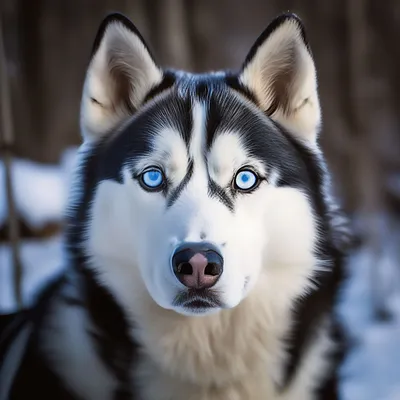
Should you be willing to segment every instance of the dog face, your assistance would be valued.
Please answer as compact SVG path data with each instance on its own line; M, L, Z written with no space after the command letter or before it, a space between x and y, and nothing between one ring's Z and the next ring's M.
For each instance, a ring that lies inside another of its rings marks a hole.
M158 306L186 315L202 315L237 306L261 280L283 298L288 286L295 285L296 277L311 276L317 237L315 209L309 195L311 178L303 155L317 154L316 140L320 117L314 66L300 21L294 15L284 15L275 20L260 37L251 50L240 72L236 75L216 73L202 75L160 70L136 29L124 16L112 15L105 20L100 28L87 74L82 102L81 123L85 143L82 148L84 155L83 165L91 163L92 198L86 227L88 256L101 281L128 306L143 287ZM87 182L88 169L81 166L81 174Z

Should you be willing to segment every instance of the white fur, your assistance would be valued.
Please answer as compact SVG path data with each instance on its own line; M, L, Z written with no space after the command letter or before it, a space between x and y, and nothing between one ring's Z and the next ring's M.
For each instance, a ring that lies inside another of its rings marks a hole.
M313 60L302 39L299 24L296 20L288 19L277 28L261 45L252 59L245 67L240 78L243 84L249 87L255 93L262 109L267 110L270 106L272 101L278 95L274 91L274 82L282 80L286 88L285 100L289 101L287 110L283 109L283 105L279 103L277 109L271 117L297 136L313 144L316 139L321 119L321 115L317 87L316 71ZM291 81L284 75L289 71L295 68L291 76ZM291 59L294 55L295 60Z
M116 88L122 82L116 82L119 78L110 71L117 70L126 80L124 84L128 85L129 100L134 109L140 105L148 91L162 79L162 71L156 66L141 39L118 22L114 22L108 26L99 48L93 57L87 72L81 105L81 127L85 140L94 140L111 131L120 123L130 116L123 103L125 99L119 98Z
M133 180L129 171L125 169L123 185L106 180L99 185L92 207L88 235L88 249L93 267L135 323L134 337L144 346L140 366L133 372L142 387L144 400L185 399L202 400L225 399L300 399L299 393L310 392L310 385L304 386L295 382L310 380L315 373L306 361L291 389L283 397L275 391L275 383L280 383L285 350L281 340L290 327L292 301L310 288L310 280L318 263L313 254L317 233L313 213L306 195L297 189L276 187L279 171L270 171L270 183L264 182L251 196L240 196L235 202L235 213L230 212L218 199L209 197L207 170L218 184L224 185L232 179L236 170L250 163L256 168L263 168L247 154L238 134L234 132L226 132L218 136L207 155L207 163L198 162L203 156L205 128L203 107L199 103L193 109L194 130L190 150L196 166L189 183L173 206L167 210L163 195L159 193L147 193ZM200 317L188 316L186 311L172 305L172 301L180 286L169 265L172 252L177 244L191 240L199 240L202 231L220 248L225 260L224 272L216 287L228 309ZM179 134L172 129L163 129L155 137L153 145L154 153L140 163L141 167L162 162L174 185L178 185L185 173L188 161L184 151L185 146Z
M196 167L204 166L203 157L205 146L205 137L204 133L206 128L206 110L203 104L197 102L193 107L192 115L193 117L193 129L191 137L190 145L189 150L191 156L196 162Z
M280 368L280 362L279 351L272 352L268 356L270 362L263 365L258 362L261 354L252 354L249 358L254 357L249 370L238 379L234 379L226 385L197 385L186 380L180 380L160 371L149 357L144 358L138 369L139 381L142 385L142 390L145 399L152 400L166 399L183 400L217 400L226 399L245 400L249 399L253 400L310 400L314 398L313 393L319 381L325 377L330 371L330 367L327 361L326 356L334 344L329 338L324 326L316 337L312 345L307 351L299 369L292 382L286 390L282 391L277 390L273 378L275 370ZM273 346L279 343L276 337L269 344ZM214 356L209 361L211 366L215 361L216 357ZM242 360L232 360L234 364ZM244 318L243 323L249 322ZM149 386L148 381L154 382Z

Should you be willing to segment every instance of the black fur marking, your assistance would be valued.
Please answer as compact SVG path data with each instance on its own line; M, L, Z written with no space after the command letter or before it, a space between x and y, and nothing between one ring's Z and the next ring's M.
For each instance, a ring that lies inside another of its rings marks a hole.
M84 233L86 229L86 225L89 218L89 210L86 204L91 204L98 178L98 161L102 148L100 144L89 149L87 149L81 164L80 170L82 191L79 199L76 204L70 205L66 220L66 226L65 239L66 251L69 255L73 264L81 267L85 265L86 259L82 248L82 244L85 240Z
M176 127L179 131L188 148L190 142L193 125L192 102L189 96L185 99L177 99L169 104L172 108L170 112L172 118L174 118L174 122Z
M232 212L234 211L234 204L232 200L228 195L225 190L218 185L211 179L209 179L208 193L210 197L214 197L218 199Z
M227 85L236 91L243 96L248 100L258 106L259 106L259 103L256 97L253 92L242 84L239 79L237 75L232 73L227 73L225 78Z
M339 371L339 366L343 361L349 346L346 341L343 327L339 324L338 319L334 317L331 332L331 338L336 344L336 348L328 355L333 367L331 375L327 376L324 381L322 381L319 387L316 391L317 399L326 400L338 400L340 397L339 384L340 380Z
M213 142L216 133L218 129L221 125L222 119L222 113L220 107L217 102L214 96L209 99L207 114L206 129L206 149L209 150Z
M37 353L35 349L37 345L32 344L25 355L22 365L20 365L11 393L8 400L23 400L31 398L67 400L86 400L74 394L70 391L65 382L50 369L46 362Z
M207 83L207 81L202 80L204 81L200 81L196 86L195 91L196 96L200 99L207 99L209 96L211 92L211 89L209 83Z
M172 206L176 201L179 197L179 196L187 185L191 178L193 174L193 161L191 160L188 165L187 170L187 172L185 176L178 186L173 190L169 198L168 199L167 206L168 208Z
M28 312L24 310L20 312L6 315L0 314L0 359L3 359L5 354L15 338L18 333L25 325L28 319Z
M155 98L158 95L164 92L169 89L175 84L176 80L176 78L174 74L170 71L165 71L163 75L163 79L162 80L159 84L152 88L146 96L143 102L143 104L144 104Z
M301 20L296 14L290 13L284 13L279 16L272 21L269 25L261 34L257 39L247 56L243 65L242 70L252 61L258 50L275 30L278 29L281 25L290 20L295 22L298 25L301 36L306 47L311 55L311 52L306 33L305 29Z

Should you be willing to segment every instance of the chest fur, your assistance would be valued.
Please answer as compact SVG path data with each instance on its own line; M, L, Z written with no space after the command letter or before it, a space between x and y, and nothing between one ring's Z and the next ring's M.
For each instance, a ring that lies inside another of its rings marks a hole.
M189 318L156 307L152 302L143 303L136 309L142 312L134 316L140 321L132 335L141 346L132 369L132 386L139 391L140 400L223 400L259 400L312 400L314 389L329 370L325 356L331 347L326 328L321 326L321 331L304 354L294 378L285 391L279 390L286 358L286 353L283 340L291 323L290 307L263 308L255 296L251 296L236 308L205 317ZM100 359L87 335L88 323L84 310L76 311L61 304L56 319L52 319L52 329L47 330L49 337L45 340L47 353L53 355L53 365L66 381L75 387L75 391L86 398L111 399L119 383Z
M242 379L228 383L222 386L214 385L207 385L203 386L192 382L184 381L178 378L173 378L166 373L157 368L150 362L144 360L139 364L136 376L139 380L139 389L141 398L148 400L219 400L224 399L241 400L250 399L254 400L277 399L273 383L266 373L262 374L259 370L242 377Z
M260 307L260 303L250 298L234 309L214 316L188 320L175 314L172 316L164 313L148 320L144 315L155 316L156 310L148 310L145 314L140 316L141 324L134 334L142 345L139 361L134 370L134 379L138 386L143 400L219 400L223 399L236 400L312 400L316 388L329 372L330 365L328 354L334 345L329 336L329 324L322 321L300 361L295 374L289 385L282 389L282 378L287 358L284 339L292 322L290 308L270 309Z
M269 358L255 358L251 366L247 366L246 370L239 371L241 366L247 364L245 360L232 354L232 364L224 371L226 374L221 373L210 363L209 374L205 373L201 376L192 376L193 380L188 378L187 370L171 375L168 369L164 370L149 357L143 354L135 369L134 378L140 393L140 398L144 400L220 400L224 399L235 400L312 400L317 398L315 393L321 382L330 372L331 367L328 355L334 345L329 336L329 332L325 324L316 335L312 345L307 349L294 377L286 387L281 388L279 384L283 358L276 354L270 354ZM253 352L249 343L249 353Z

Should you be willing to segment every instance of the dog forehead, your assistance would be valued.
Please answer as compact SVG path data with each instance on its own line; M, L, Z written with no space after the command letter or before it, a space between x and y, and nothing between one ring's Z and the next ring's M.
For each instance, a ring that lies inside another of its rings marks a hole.
M266 140L266 130L273 130L272 123L252 104L228 85L220 74L201 76L186 75L178 79L175 86L166 92L161 94L143 106L141 110L122 126L119 132L112 141L109 147L118 147L118 151L113 151L114 154L124 155L133 160L141 158L154 152L183 153L183 149L198 146L204 147L203 151L205 155L209 154L212 146L216 144L217 153L223 153L224 147L223 142L226 142L226 149L238 151L246 147L251 150ZM195 133L202 135L203 139L194 141ZM201 108L201 122L197 117ZM225 137L227 132L231 134L229 138ZM216 140L220 135L222 140ZM216 154L215 148L211 153ZM200 132L197 128L201 124Z

